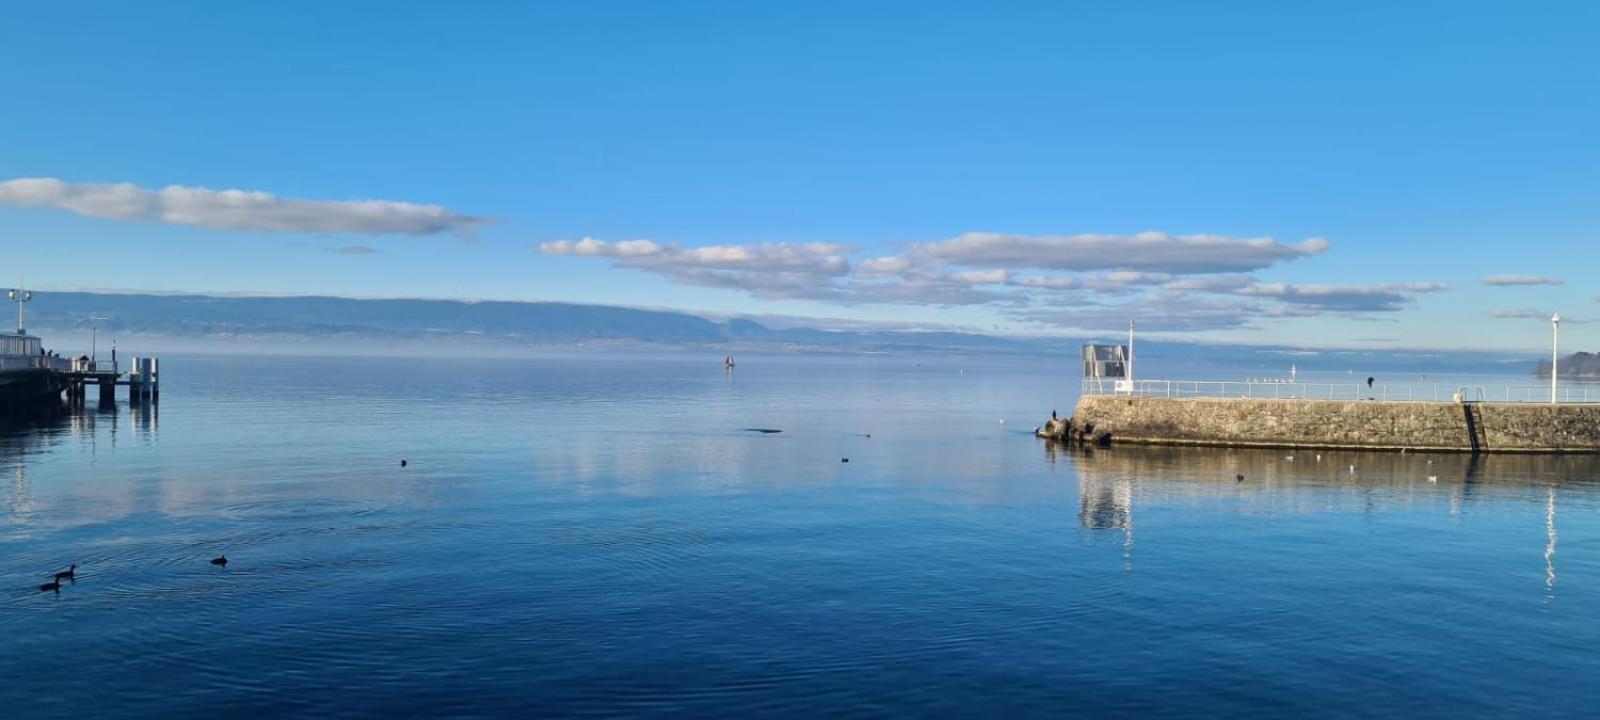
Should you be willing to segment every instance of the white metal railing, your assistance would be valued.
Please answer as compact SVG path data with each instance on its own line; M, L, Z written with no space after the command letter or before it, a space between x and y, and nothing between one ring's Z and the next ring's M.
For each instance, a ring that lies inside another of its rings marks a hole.
M1124 380L1085 378L1082 382L1081 394L1086 395L1180 398L1289 399L1409 402L1474 402L1549 403L1552 399L1550 386L1499 386L1416 384L1315 383L1271 381L1230 381ZM1562 403L1600 403L1600 385L1572 384L1557 388L1556 401Z
M65 372L70 370L71 364L68 359L51 356L37 355L0 355L0 371L8 371L34 369L47 369Z

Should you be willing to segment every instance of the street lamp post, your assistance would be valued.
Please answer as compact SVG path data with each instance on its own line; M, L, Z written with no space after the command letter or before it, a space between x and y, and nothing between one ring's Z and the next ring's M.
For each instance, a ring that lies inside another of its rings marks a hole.
M1559 343L1559 327L1560 319L1559 314L1554 314L1552 318L1553 337L1552 354L1551 381L1551 404L1557 403L1558 383Z
M20 287L8 291L8 298L12 301L17 303L18 307L18 335L25 335L25 320L24 307L25 303L31 300L31 292L25 290Z
M1135 380L1134 371L1134 336L1135 322L1130 319L1129 326L1128 358L1126 358L1127 366L1127 376L1130 386L1130 394L1132 394L1132 384Z

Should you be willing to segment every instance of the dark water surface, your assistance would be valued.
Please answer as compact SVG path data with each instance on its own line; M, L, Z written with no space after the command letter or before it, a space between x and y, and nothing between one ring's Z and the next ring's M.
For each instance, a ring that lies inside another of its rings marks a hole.
M501 361L167 358L160 412L90 411L0 433L0 710L5 717L693 715L1218 716L1575 716L1600 714L1600 461L1578 457L1503 457L1120 448L1056 453L1028 434L1055 407L1068 412L1077 388L1071 362L745 357L730 378L715 357L657 356ZM56 596L35 587L74 561L80 578Z

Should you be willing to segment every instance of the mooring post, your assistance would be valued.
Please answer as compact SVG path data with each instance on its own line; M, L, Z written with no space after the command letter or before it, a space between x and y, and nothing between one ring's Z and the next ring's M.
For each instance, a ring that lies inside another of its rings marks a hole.
M143 368L143 359L137 357L132 359L132 364L128 380L128 396L130 404L139 402L142 398Z
M116 376L113 374L98 374L97 380L99 395L99 403L102 405L114 404L115 400L114 396L116 383Z

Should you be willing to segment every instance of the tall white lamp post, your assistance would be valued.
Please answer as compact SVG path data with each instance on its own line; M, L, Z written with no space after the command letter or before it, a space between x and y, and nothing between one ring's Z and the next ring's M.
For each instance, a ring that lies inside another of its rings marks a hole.
M8 292L8 298L18 304L18 335L25 335L25 320L24 307L25 303L31 300L32 293L19 287Z
M1559 328L1560 318L1558 313L1552 316L1553 337L1552 356L1551 379L1551 403L1556 405L1557 401L1558 386L1559 338Z
M1130 394L1134 378L1134 332L1135 324L1133 320L1130 320L1129 327L1129 335L1127 365L1127 378L1130 384Z

